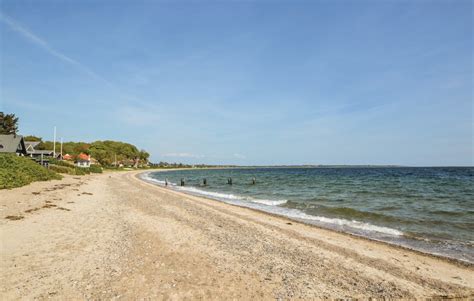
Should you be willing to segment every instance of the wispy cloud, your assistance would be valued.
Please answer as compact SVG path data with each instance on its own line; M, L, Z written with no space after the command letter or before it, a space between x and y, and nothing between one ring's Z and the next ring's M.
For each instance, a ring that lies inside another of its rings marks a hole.
M113 112L112 118L120 120L129 125L134 126L150 126L155 124L159 121L160 115L159 108L152 106L135 106L121 106L111 112Z
M171 157L188 158L201 158L205 157L203 155L199 155L190 153L167 153L162 155L164 157Z
M38 36L16 21L12 18L0 12L0 20L8 26L8 27L22 36L30 42L42 48L51 55L59 59L64 62L69 64L93 78L102 81L108 85L113 86L113 84L83 64L76 60L72 58L57 50L46 41Z
M236 158L241 159L246 159L246 156L242 154L236 153L235 153L232 155Z

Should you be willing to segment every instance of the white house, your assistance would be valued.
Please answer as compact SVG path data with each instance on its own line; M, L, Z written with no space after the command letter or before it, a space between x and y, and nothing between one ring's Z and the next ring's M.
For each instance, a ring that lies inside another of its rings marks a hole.
M78 167L82 167L86 168L90 167L91 162L91 158L90 155L89 155L82 153L78 155L75 161L75 165Z

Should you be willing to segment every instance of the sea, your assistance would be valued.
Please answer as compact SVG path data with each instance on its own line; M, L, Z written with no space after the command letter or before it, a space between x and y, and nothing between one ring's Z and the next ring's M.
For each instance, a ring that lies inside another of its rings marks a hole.
M246 168L174 170L142 173L141 178L156 185L164 186L168 181L168 188L194 195L201 196L227 203L251 208L287 217L301 222L402 246L424 252L474 263L474 167L419 167L343 168ZM183 179L185 186L180 186ZM227 183L231 177L232 184ZM207 185L202 184L205 178Z

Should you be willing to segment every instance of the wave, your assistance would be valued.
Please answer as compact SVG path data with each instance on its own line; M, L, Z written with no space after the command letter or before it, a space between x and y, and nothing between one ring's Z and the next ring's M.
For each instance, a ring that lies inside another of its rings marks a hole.
M287 200L276 200L258 199L231 194L222 193L203 190L195 187L189 186L178 186L176 183L168 182L170 186L173 186L173 188L180 191L184 191L199 195L208 197L220 200L231 200L246 201L265 205L270 206L278 206L287 203ZM156 183L161 185L165 185L165 181L158 180L150 177L148 173L144 173L142 178L150 182Z
M375 212L371 212L359 210L353 208L345 207L334 207L320 206L314 210L319 210L335 215L339 215L348 218L353 219L351 218L366 219L377 220L398 222L402 221L399 218L384 214Z
M357 229L365 231L382 233L394 236L402 236L404 233L398 230L391 228L381 226L377 226L372 224L358 221L354 220L350 220L338 218L331 218L320 216L310 215L296 209L290 209L292 210L286 215L293 218L319 222L329 224Z
M378 226L368 223L359 221L340 218L332 218L321 216L308 214L296 208L287 208L279 206L286 204L288 200L275 200L257 199L249 197L203 190L192 186L178 186L174 183L168 183L174 189L196 195L204 196L222 201L240 205L282 215L291 218L304 221L305 222L323 224L349 228L356 230L361 230L365 232L374 232L394 236L402 236L404 233L398 230L382 226ZM141 176L144 180L161 185L165 185L164 181L158 180L151 177L146 173ZM347 207L342 210L348 209Z
M258 199L231 194L220 193L218 192L207 191L193 187L186 187L177 186L176 188L177 190L186 191L196 194L213 198L216 198L220 200L231 200L246 201L265 205L272 206L277 206L285 204L288 200L272 200Z

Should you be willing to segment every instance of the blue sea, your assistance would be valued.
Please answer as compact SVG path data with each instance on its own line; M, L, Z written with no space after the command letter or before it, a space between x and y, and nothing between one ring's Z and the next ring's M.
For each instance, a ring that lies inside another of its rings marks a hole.
M398 167L396 168L256 168L175 170L144 173L142 178L157 185L163 185L167 179L169 188L205 197L228 203L252 208L280 215L306 223L400 245L421 251L458 259L474 263L474 167L446 167L416 168ZM185 182L185 186L179 186L182 178ZM232 178L232 185L228 184L228 178ZM205 178L208 185L202 185Z

